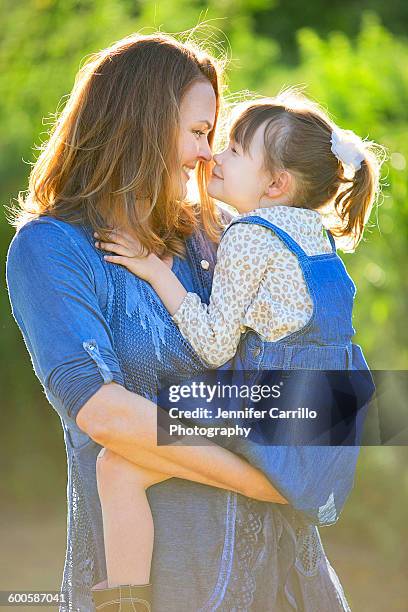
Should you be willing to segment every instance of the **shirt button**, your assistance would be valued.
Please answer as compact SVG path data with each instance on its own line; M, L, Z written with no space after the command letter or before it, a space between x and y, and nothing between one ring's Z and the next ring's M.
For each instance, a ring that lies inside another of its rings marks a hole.
M208 270L210 266L209 262L207 260L203 259L204 260L201 260L200 264L203 270Z
M259 347L255 347L253 351L253 355L256 357L260 356L261 350Z

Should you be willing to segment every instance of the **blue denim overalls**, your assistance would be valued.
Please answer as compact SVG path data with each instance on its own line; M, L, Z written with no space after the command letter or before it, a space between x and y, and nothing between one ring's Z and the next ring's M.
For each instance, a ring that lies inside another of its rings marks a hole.
M313 378L313 370L359 370L368 373L368 367L360 347L351 342L355 331L352 324L352 311L356 289L341 259L337 254L333 236L328 232L332 253L317 255L308 255L285 231L260 216L249 216L232 222L229 227L235 223L259 224L272 230L297 258L313 303L313 313L308 323L301 329L275 342L264 342L255 332L248 330L243 337L238 352L231 364L233 368L245 370L301 370L305 372L296 379L298 385L308 385ZM235 443L229 446L231 450L242 453L256 465L266 471L275 485L294 507L307 515L311 522L324 526L336 521L352 486L356 461L359 451L358 446L329 446L325 436L330 434L330 422L314 446L261 446L248 440ZM364 419L364 411L359 411L358 419ZM299 475L299 465L304 465L304 470ZM286 444L290 444L290 435Z

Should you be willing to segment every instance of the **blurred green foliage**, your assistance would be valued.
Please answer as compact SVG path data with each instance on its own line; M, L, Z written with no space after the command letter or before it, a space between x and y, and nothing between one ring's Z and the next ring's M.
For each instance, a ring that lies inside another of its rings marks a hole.
M379 0L299 3L294 0L209 0L174 0L166 3L128 0L18 0L3 0L0 15L3 35L0 44L0 179L1 202L8 205L19 190L26 188L29 166L23 162L36 158L32 148L46 137L47 126L69 92L82 57L136 30L151 33L158 29L177 33L195 26L200 19L208 22L200 34L215 51L223 48L229 57L229 91L234 92L244 89L271 96L284 86L304 84L306 93L327 107L338 124L386 146L389 157L383 169L383 199L356 254L343 256L358 288L355 318L358 342L362 344L371 366L378 369L406 369L408 365L408 330L406 308L408 294L407 257L408 214L406 161L408 157L408 40L404 37L408 20L408 4L400 0L383 3ZM61 432L56 414L54 419L31 369L27 352L10 315L6 292L2 291L0 304L1 330L2 448L6 477L3 481L7 497L17 503L30 503L41 498L49 501L54 487L62 491L65 473ZM403 448L364 449L358 471L358 485L345 512L350 524L362 538L373 539L389 554L407 532L405 516L408 503L407 449ZM4 256L13 231L3 216L0 223L0 245ZM369 515L376 508L376 516Z

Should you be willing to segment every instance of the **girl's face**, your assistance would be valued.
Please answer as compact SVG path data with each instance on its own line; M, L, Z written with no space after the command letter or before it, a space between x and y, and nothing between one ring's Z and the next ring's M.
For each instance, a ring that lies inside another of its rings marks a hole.
M227 149L213 157L215 164L213 169L211 179L208 184L208 191L209 195L234 207L241 213L249 212L261 206L261 200L267 191L268 181L268 175L263 167L264 157L264 128L262 124L256 131L253 137L249 151L245 153L239 144L231 140Z
M208 135L214 124L216 112L216 98L213 88L209 82L201 81L195 83L188 89L181 102L180 107L179 145L179 156L181 161L180 174L180 199L186 198L187 192L187 183L198 161L204 161L209 162L212 158L212 153L208 141Z

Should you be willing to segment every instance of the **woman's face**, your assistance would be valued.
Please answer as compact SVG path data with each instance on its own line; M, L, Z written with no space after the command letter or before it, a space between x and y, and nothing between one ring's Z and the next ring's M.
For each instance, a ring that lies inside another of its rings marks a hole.
M198 161L211 161L212 157L212 153L208 141L208 135L214 124L216 112L216 98L213 88L209 82L200 81L193 84L186 92L181 102L180 109L179 144L179 154L181 162L180 175L180 199L186 198L187 192L187 183Z

